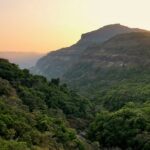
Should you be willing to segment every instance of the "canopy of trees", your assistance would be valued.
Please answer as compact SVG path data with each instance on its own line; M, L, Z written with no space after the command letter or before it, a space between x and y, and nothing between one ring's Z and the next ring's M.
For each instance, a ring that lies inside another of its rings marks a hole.
M77 137L75 130L70 127L67 121L66 117L77 117L86 118L87 114L90 104L88 100L72 91L68 89L66 85L60 85L59 79L54 79L50 82L45 79L44 77L31 75L28 70L21 70L14 64L9 63L8 60L0 59L0 150L27 150L31 149L36 150L48 149L65 150L76 149L83 150L84 146L83 142Z
M90 100L69 89L66 84L61 84L60 79L53 79L49 82L45 77L30 74L28 70L20 70L17 65L9 63L8 60L0 59L0 149L5 150L85 150L91 150L108 149L112 150L116 149L123 150L149 150L150 148L150 88L148 72L143 72L143 78L141 74L137 74L133 80L122 80L114 85L112 83L100 90L98 95L93 95L94 98Z

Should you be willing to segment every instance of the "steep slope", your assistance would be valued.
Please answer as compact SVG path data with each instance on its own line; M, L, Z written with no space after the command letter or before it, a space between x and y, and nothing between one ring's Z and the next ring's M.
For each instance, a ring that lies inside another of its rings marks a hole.
M105 26L95 31L90 32L82 35L80 40L75 44L70 47L61 49L53 52L51 52L47 55L39 60L36 65L36 66L31 69L33 73L43 75L50 79L58 77L61 78L66 71L71 68L75 64L79 61L79 58L86 49L88 47L94 45L100 44L116 35L123 33L135 32L142 31L144 31L140 29L130 28L123 26L119 24L115 24L111 25Z

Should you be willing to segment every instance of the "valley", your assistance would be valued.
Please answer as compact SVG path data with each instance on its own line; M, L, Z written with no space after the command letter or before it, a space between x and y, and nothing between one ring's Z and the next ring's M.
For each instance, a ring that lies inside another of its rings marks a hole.
M16 64L10 63L7 59L0 58L0 149L5 150L95 150L150 150L150 58L150 32L142 29L131 28L118 24L114 24L103 27L99 29L82 35L80 40L72 46L48 53L47 55L39 59L35 66L31 67L30 70L24 69L20 69Z

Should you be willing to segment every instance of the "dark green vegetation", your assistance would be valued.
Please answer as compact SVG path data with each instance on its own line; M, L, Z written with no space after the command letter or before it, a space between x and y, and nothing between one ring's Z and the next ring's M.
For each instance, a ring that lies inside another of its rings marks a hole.
M82 35L81 40L74 45L51 53L39 60L39 61L32 71L37 74L41 74L50 79L53 77L58 77L70 87L78 91L83 95L90 99L91 104L87 104L91 109L87 114L92 114L89 116L89 127L85 126L83 127L84 133L86 133L85 137L95 143L96 146L100 145L100 149L110 149L133 150L150 150L150 74L150 32L138 29L129 28L119 25L110 25L89 33ZM86 121L83 119L82 123Z
M68 89L66 84L61 85L59 79L53 79L49 82L43 76L32 75L26 70L21 70L15 65L10 63L6 60L0 58L0 149L5 150L26 150L30 149L37 150L64 150L95 150L108 148L114 150L112 149L150 150L150 88L148 72L141 73L136 71L130 72L130 74L135 76L134 80L129 81L125 80L120 82L111 88L111 86L106 92L105 90L101 91L101 97L96 98L91 101L83 97ZM134 83L140 79L141 82Z
M81 97L74 92L69 90L66 85L60 85L59 79L54 79L49 83L44 77L31 75L28 70L21 70L14 64L9 63L8 60L0 59L0 150L27 150L31 149L36 150L64 150L72 150L76 149L81 150L85 149L85 140L84 142L78 138L75 129L71 129L67 119L76 118L88 118L87 112L88 114L90 104L89 101L82 97Z
M91 125L89 131L89 137L90 139L95 141L96 140L100 142L102 147L106 147L113 148L111 147L117 148L117 147L124 150L128 149L135 150L149 150L150 148L150 102L148 102L141 105L140 106L133 103L128 103L126 106L119 110L115 112L111 112L105 111L99 113L94 121Z

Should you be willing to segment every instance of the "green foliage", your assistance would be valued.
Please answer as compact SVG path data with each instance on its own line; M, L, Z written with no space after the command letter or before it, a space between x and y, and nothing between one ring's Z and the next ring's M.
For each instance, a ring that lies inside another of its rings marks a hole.
M150 79L149 75L150 71L148 70L142 72L138 69L103 70L102 74L99 77L97 82L90 92L95 94L91 96L92 100L90 101L86 98L69 89L66 84L61 84L59 79L52 79L51 81L47 81L45 77L30 74L28 70L21 70L15 65L10 63L6 60L0 59L0 144L3 149L1 150L18 149L26 150L31 149L45 149L72 150L77 149L81 150L88 149L89 144L94 149L99 149L99 145L103 148L112 148L146 150L150 149L150 87L149 83ZM86 81L80 83L82 84L88 84L88 77ZM94 143L87 142L85 138L87 138ZM97 85L100 90L95 90ZM70 128L70 126L76 128L74 129ZM90 126L88 129L88 123Z
M115 112L111 112L105 111L99 113L94 121L91 125L89 131L89 135L90 139L95 141L99 141L102 147L109 147L107 148L115 147L119 147L122 149L134 149L138 150L145 149L149 149L150 135L150 123L149 125L150 119L150 105L139 106L132 103L133 104L130 103L123 108Z
M5 150L15 150L46 149L59 149L63 150L77 149L81 149L82 142L78 139L76 135L76 131L70 128L65 117L71 116L86 117L86 111L89 102L84 98L78 95L74 92L68 89L66 85L60 85L59 79L54 79L50 82L45 79L44 77L31 75L28 70L21 70L15 65L10 63L6 60L0 59L0 149ZM51 113L53 109L55 112L59 112L60 109L62 113L59 118Z
M146 101L149 101L150 93L150 85L146 83L133 83L123 82L118 85L114 86L106 92L104 96L101 97L101 98L103 102L104 107L112 111L117 110L124 106L127 103L133 101L131 102L142 103Z
M28 106L30 111L39 110L46 111L48 108L61 109L65 114L75 116L81 117L85 117L86 115L86 110L88 109L89 105L89 101L83 97L80 96L74 92L68 89L66 85L60 85L60 83L59 79L52 79L52 81L51 82L47 81L44 77L35 75L31 75L28 70L24 69L25 70L20 70L15 64L11 64L6 60L0 59L0 77L3 79L8 80L7 82L9 81L13 88L16 90L17 94L24 104ZM13 93L12 89L8 88L9 83L3 83L0 79L0 84L5 84L5 86L0 87L5 89L1 89L1 96L4 92L4 94Z
M29 149L26 144L25 142L18 142L11 140L12 141L8 141L0 139L0 149L3 150L29 150Z
M4 80L0 78L0 96L4 96L15 95L15 90L12 88L7 80Z

